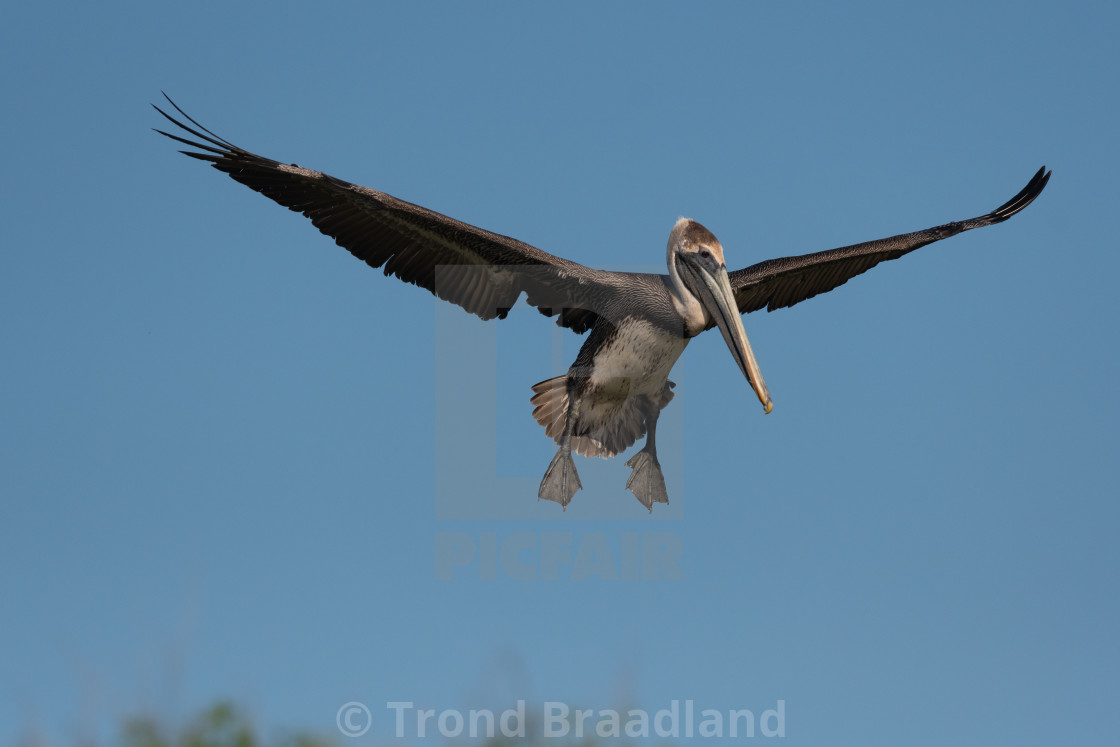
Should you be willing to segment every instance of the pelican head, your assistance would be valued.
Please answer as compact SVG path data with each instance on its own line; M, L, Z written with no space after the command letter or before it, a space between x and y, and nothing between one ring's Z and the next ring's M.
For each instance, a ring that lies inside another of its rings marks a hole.
M689 334L699 334L713 319L718 326L734 358L764 407L766 414L773 409L772 401L742 324L741 316L731 288L721 244L709 230L694 220L682 218L675 224L668 241L668 267L674 289L674 303L684 319Z

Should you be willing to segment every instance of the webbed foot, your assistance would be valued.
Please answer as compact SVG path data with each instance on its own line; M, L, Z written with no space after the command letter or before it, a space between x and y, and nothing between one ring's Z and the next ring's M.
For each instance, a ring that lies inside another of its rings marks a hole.
M570 452L564 449L559 449L550 464L542 480L538 493L538 499L543 499L558 502L565 508L575 494L582 486Z
M652 513L653 502L669 503L663 475L658 461L655 454L643 449L626 462L626 466L632 467L633 471L627 482L626 487L631 490L641 503Z

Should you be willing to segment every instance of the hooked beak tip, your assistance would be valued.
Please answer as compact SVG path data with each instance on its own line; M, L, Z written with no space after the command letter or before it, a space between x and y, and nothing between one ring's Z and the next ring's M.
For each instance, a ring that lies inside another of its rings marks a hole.
M715 272L701 268L690 268L693 275L697 280L697 290L701 295L700 299L716 322L726 343L734 356L741 370L763 405L765 414L769 414L773 409L773 404L742 324L741 317L729 280L729 276L725 268L721 267Z

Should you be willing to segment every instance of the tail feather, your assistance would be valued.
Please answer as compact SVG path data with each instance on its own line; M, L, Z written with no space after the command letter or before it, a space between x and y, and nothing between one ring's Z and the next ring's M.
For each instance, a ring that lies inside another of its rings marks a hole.
M544 427L547 435L559 444L564 428L570 401L567 392L567 375L540 382L532 387L535 393L531 400L534 407L533 415L539 424ZM572 436L572 448L575 452L584 456L609 458L614 456L616 452L612 452L601 442L588 436Z
M547 435L555 440L561 436L568 407L568 397L566 389L566 376L560 376L535 384L532 388L535 393L530 400L534 406L533 415L537 422L545 428Z
M627 399L611 422L585 433L573 434L572 449L583 456L610 458L627 449L646 433L645 420L636 397ZM534 405L533 416L555 442L559 443L562 436L569 407L569 399L567 391L567 376L559 376L536 384L532 387L534 394L530 401ZM673 399L672 382L667 382L658 402L659 408L663 408Z

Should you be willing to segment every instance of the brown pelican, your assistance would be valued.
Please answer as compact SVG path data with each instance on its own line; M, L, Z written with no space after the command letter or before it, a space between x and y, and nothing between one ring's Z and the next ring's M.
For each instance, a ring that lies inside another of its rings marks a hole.
M311 220L318 229L367 264L427 290L486 320L505 317L523 292L529 304L576 333L590 333L568 373L533 385L534 416L559 447L540 484L538 497L567 505L581 486L571 453L612 458L646 434L645 446L625 464L633 469L626 485L647 509L669 499L656 453L655 436L659 413L674 397L668 374L692 337L717 326L737 364L768 414L774 406L741 322L741 313L787 307L837 287L879 263L967 230L1003 222L1029 205L1044 189L1051 174L1043 166L1019 193L989 214L920 231L810 254L769 260L728 273L722 246L713 234L696 221L681 217L674 225L667 244L667 275L598 271L556 256L511 238L486 231L384 193L336 179L324 173L268 159L239 148L197 123L168 98L174 108L193 128L155 107L165 118L197 140L155 130L196 150L182 153L207 162L239 182Z

